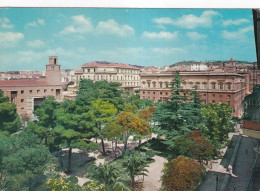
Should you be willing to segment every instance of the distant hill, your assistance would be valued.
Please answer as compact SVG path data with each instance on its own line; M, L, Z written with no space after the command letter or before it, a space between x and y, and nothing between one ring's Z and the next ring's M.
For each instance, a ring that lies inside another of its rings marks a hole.
M220 65L224 63L228 63L231 61L229 60L227 61L208 61L204 62L200 61L184 61L178 62L174 64L170 65L170 67L182 65L189 65L193 63L206 63L206 64L210 63L214 65ZM235 60L236 64L241 65L239 64L244 64L248 65L246 64L250 65L254 63L255 62L241 61L236 61Z

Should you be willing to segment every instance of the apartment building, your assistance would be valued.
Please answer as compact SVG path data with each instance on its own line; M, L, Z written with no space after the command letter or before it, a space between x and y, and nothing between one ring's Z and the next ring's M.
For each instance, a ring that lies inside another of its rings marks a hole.
M131 65L123 64L100 61L94 61L96 62L87 63L83 65L79 69L75 71L75 85L79 86L78 85L80 80L83 79L89 79L95 81L106 80L109 82L118 82L122 84L122 86L121 87L127 90L132 90L138 88L140 85L140 69Z

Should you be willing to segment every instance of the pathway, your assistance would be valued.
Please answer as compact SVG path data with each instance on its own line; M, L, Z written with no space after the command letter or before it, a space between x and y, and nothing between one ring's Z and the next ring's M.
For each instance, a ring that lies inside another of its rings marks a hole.
M159 190L161 186L161 182L160 179L162 175L162 171L164 166L164 162L165 163L169 162L165 158L155 155L153 158L155 161L149 165L150 166L146 169L149 171L148 176L147 175L144 179L143 188L144 191L157 191Z

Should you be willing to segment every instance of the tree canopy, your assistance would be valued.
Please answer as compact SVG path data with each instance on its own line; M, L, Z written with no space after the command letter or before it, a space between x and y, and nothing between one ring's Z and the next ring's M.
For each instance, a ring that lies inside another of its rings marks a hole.
M21 128L22 124L21 120L16 110L16 106L14 103L10 103L8 97L4 96L3 90L2 92L0 89L0 134L11 134L16 132Z
M187 191L194 190L199 182L204 172L203 168L196 162L190 159L183 156L180 156L175 159L173 159L167 164L165 166L163 170L162 183L162 188L167 191Z

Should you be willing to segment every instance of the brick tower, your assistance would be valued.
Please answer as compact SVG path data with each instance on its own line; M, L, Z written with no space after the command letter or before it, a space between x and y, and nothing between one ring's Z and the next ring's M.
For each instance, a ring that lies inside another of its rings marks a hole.
M54 85L58 85L61 84L61 69L59 64L58 66L58 57L56 56L49 56L49 63L50 64L46 65L46 78L48 82L49 83Z

